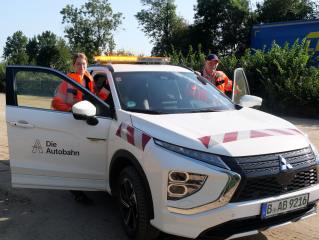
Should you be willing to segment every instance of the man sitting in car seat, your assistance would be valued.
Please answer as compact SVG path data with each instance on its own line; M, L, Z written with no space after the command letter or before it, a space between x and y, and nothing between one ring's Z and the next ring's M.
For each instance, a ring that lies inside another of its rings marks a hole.
M94 91L96 95L104 101L108 98L110 94L110 90L109 85L107 80L107 76L106 73L96 73L93 78L94 80Z

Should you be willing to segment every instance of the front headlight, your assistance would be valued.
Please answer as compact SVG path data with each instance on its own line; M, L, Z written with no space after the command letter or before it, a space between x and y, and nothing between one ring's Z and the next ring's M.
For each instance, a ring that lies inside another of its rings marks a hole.
M318 165L319 163L319 153L316 147L311 143L310 144L310 145L315 155L316 161Z
M183 155L201 161L229 170L229 168L222 160L219 156L213 154L187 148L168 143L157 139L154 139L155 144L156 144L166 149Z
M179 200L188 196L192 195L201 189L201 188L204 184L207 178L207 175L193 173L176 171L170 171L168 175L167 197L168 200Z

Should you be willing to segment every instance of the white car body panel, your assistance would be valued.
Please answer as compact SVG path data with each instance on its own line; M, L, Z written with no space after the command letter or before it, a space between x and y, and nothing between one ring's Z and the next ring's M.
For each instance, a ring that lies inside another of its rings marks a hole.
M252 109L244 108L240 110L220 112L204 113L188 114L148 115L144 114L132 113L133 117L133 126L150 134L155 138L177 145L208 152L229 156L245 156L288 151L294 149L307 147L309 144L307 140L302 134L290 135L275 135L270 137L248 138L238 139L237 141L217 144L207 148L203 145L199 138L206 136L219 136L228 132L237 132L245 134L248 131L254 130L281 129L298 129L290 123L280 118Z
M148 169L148 178L152 187L151 189L154 200L159 202L159 205L169 206L183 208L191 208L209 203L214 201L221 195L222 188L226 183L228 178L226 174L219 172L217 167L202 162L194 161L193 159L184 157L179 154L173 153L157 146L151 141L147 146L145 150L143 165L145 169ZM165 189L167 185L168 177L168 171L172 170L192 172L201 174L210 175L206 183L200 191L188 197L178 201L167 201L165 197L167 193ZM214 182L214 184L209 184Z
M105 177L107 152L106 150L110 120L105 118L100 118L98 127L91 126L87 125L85 121L75 121L71 113L58 112L27 108L20 108L7 106L6 110L11 169L13 186L19 186L28 187L28 185L33 186L37 183L44 188L48 187L53 188L82 188L85 181L89 182L84 187L85 189L100 190L106 190L106 185ZM22 120L33 126L29 128L21 127L14 124ZM55 154L55 150L64 150L74 155L60 154ZM32 147L40 145L43 151ZM48 177L46 181L43 181L44 176ZM83 180L77 183L78 178Z

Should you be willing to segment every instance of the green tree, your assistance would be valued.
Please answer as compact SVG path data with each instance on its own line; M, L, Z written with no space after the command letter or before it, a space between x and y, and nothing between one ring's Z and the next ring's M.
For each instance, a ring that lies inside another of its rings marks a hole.
M113 13L113 11L108 0L89 0L79 8L77 8L72 5L68 5L61 10L62 17L62 23L67 25L66 26L64 31L71 47L73 51L78 51L85 52L89 59L92 60L94 55L98 55L105 51L111 51L115 49L115 44L112 32L118 28L122 21L122 13Z
M51 67L55 68L55 62L57 62L60 56L59 57L59 52L57 46L56 47L58 37L53 33L49 31L46 31L41 34L37 36L37 42L39 50L36 59L37 64L41 66Z
M154 48L152 50L152 55L163 55L168 52L172 52L172 46L175 46L179 44L178 42L182 37L187 32L188 26L185 20L181 17L176 14L176 6L173 0L140 0L145 8L138 12L135 16L141 26L142 30L151 40L154 44Z
M58 53L59 57L54 64L54 67L59 70L65 72L66 72L70 71L72 64L72 55L69 47L64 39L60 38L59 38L56 43L56 48L58 49Z
M41 34L37 36L38 44L40 49L41 49L48 46L55 46L58 38L57 35L49 31L46 31Z
M312 19L319 17L319 14L317 8L318 8L318 4L311 0L265 0L262 4L258 3L257 6L257 21L265 23L283 21L295 20Z
M36 59L38 55L39 51L39 46L38 41L35 35L33 38L29 39L29 40L26 46L26 50L28 57L29 60L28 61L29 64L36 64Z
M28 55L29 63L32 64L54 68L65 72L69 70L71 65L71 55L70 50L65 41L61 38L60 38L55 34L49 31L46 31L41 34L35 36L29 40L26 46L26 51Z
M45 46L39 50L39 53L36 60L37 61L37 65L42 66L55 68L54 63L58 60L59 54L58 49L54 46Z
M8 37L3 51L3 56L5 60L6 60L8 64L24 64L28 63L28 56L26 52L26 47L28 39L27 38L23 33L22 31L18 31L13 34L13 35Z
M71 54L69 48L64 40L53 33L49 31L46 31L41 34L37 36L39 51L37 57L37 64L43 66L51 67L65 72L69 70L71 65Z
M195 9L195 20L192 32L192 41L195 46L202 43L203 51L207 52L211 51L219 53L226 54L237 51L239 49L245 48L247 45L251 23L250 19L249 2L248 0L198 0Z
M205 54L201 49L201 45L200 44L195 52L190 44L187 53L183 53L181 50L177 50L173 48L173 50L169 55L172 64L174 64L184 66L200 72L202 71L205 60L206 55Z

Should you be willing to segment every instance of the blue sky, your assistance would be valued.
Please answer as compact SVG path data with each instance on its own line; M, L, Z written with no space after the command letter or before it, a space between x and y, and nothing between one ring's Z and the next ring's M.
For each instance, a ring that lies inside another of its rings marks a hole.
M20 30L29 38L42 33L44 31L49 30L62 37L64 36L64 25L61 24L62 18L60 12L62 8L69 4L79 7L86 1L82 0L11 0L1 2L1 6L2 10L0 16L0 57L2 57L3 51L7 37ZM140 29L134 15L143 8L139 0L109 0L110 3L114 12L122 12L125 18L121 26L114 34L115 41L117 45L116 49L123 49L138 54L144 54L149 55L152 49L152 45L149 40ZM194 14L193 8L197 1L195 0L175 0L177 7L177 13L184 18L190 23L192 23Z

